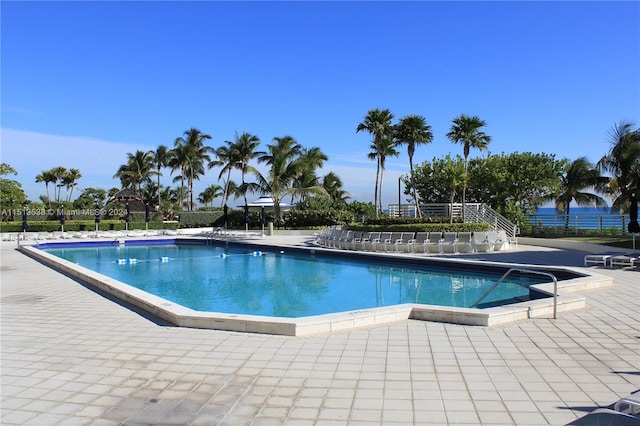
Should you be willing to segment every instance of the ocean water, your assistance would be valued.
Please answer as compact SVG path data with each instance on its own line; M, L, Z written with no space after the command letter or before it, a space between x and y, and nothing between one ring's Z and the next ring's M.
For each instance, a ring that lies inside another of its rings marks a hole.
M569 228L588 230L600 230L611 229L626 230L629 219L629 215L616 212L611 212L609 207L602 208L590 207L574 207L572 206L569 211L569 215L568 224ZM553 207L538 208L535 214L529 218L529 222L538 226L557 228L564 228L567 224L567 218L562 213L558 213Z
M571 206L569 213L570 215L579 214L598 214L602 215L613 214L620 214L617 212L611 212L609 207L600 208L592 207L581 207ZM543 207L537 209L535 214L561 214L556 211L554 207Z

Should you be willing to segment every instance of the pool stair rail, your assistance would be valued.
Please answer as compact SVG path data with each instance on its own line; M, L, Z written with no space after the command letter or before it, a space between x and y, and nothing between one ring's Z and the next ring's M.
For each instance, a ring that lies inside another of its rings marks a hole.
M494 284L473 304L470 306L473 308L477 307L489 294L513 272L518 272L528 274L534 274L546 276L552 279L554 284L553 289L553 319L557 319L557 303L558 283L557 279L554 274L544 271L540 271L531 269L523 268L511 268Z

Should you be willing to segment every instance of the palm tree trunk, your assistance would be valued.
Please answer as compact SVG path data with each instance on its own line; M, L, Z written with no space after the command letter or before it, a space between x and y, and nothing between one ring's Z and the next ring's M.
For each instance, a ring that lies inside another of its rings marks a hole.
M381 212L383 211L382 206L382 195L383 181L384 169L385 168L381 167L380 172L379 192L378 203L379 201L379 209Z
M422 218L420 207L418 202L417 191L415 186L414 171L413 167L412 156L409 156L410 170L411 187L412 187L414 201L416 208L416 213L418 218Z
M374 203L376 211L376 218L380 217L379 216L378 203L378 195L379 189L378 191L378 186L380 171L380 161L378 157L377 164L376 175L374 193Z
M47 197L48 199L49 209L51 209L51 200L48 186L48 182L45 182L46 188Z
M462 203L462 213L463 223L465 222L466 198L467 181L468 165L467 157L465 155L464 172L463 192Z
M158 208L161 204L161 198L160 181L160 172L161 168L159 166L157 170L158 172L158 177L157 182L158 180Z

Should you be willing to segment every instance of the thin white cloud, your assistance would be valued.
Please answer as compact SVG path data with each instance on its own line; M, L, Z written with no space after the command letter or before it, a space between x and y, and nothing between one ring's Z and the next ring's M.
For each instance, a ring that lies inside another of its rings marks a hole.
M43 133L4 128L0 130L1 148L1 162L9 164L19 172L16 178L21 182L25 191L30 199L37 200L40 195L45 193L44 185L40 183L35 184L35 177L44 170L48 170L57 166L79 169L83 176L78 182L79 188L94 187L99 187L107 189L119 185L119 181L112 178L120 165L126 162L126 154L138 150L149 150L146 146L127 143L122 143L87 137L77 136L55 135Z

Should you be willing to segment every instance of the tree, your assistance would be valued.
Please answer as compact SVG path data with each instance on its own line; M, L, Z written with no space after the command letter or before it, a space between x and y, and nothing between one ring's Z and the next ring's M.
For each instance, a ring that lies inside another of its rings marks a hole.
M630 204L630 198L632 193L640 188L640 129L634 129L632 123L628 122L621 122L613 127L609 132L609 136L611 148L609 152L597 163L597 167L602 171L612 173L612 178L609 184L610 193L615 197L612 203L612 210L618 210L625 211Z
M380 159L378 152L382 150L383 139L389 140L392 133L392 120L394 116L388 109L381 110L376 108L369 110L361 123L356 127L356 133L365 131L372 135L373 139L371 147L373 155L370 153L367 158L375 159L377 164L376 169L376 175L374 193L374 203L376 207L376 218L379 214L378 202L380 170L381 170Z
M558 212L562 212L565 216L565 230L569 229L569 215L571 202L575 201L578 206L591 206L602 207L607 205L606 200L595 194L582 191L585 189L598 187L602 188L609 180L599 174L601 173L591 164L587 161L586 157L580 157L567 165L566 171L561 177L561 184L562 192L555 197L555 207Z
M294 183L294 188L306 188L319 185L319 180L316 173L317 169L322 167L324 163L329 158L321 150L318 146L311 148L302 148L299 157L299 161L301 165L301 169L299 174ZM304 191L300 194L292 193L292 203L294 202L294 198L297 194L303 201L306 193Z
M113 178L120 178L122 188L129 188L139 193L141 192L142 184L150 179L154 166L153 152L137 150L135 153L127 153L127 163L120 166Z
M419 115L408 115L400 119L396 129L396 139L401 144L406 144L410 168L410 179L412 191L418 217L421 218L422 214L420 210L417 192L415 189L415 184L413 158L416 146L418 145L431 143L433 139L433 135L431 130L431 126L427 124L425 118Z
M193 210L193 183L199 176L204 174L204 164L211 161L210 156L207 154L214 151L211 147L205 145L204 141L212 137L193 127L189 130L184 132L183 137L177 138L174 142L174 155L171 160L172 170L180 169L181 173L180 177L181 181L181 200L184 195L184 180L187 179L189 195L189 210Z
M55 193L55 199L56 203L60 201L60 191L63 185L64 187L63 181L68 172L66 168L61 166L58 166L51 169L50 171L52 174L54 179L53 182L56 188Z
M102 206L107 198L107 192L103 189L89 187L83 190L79 196L73 203L73 207L77 209L89 209L94 207L96 203L100 206Z
M295 192L299 194L308 193L327 195L321 186L312 186L304 188L295 188L294 183L302 168L302 164L299 158L302 148L292 136L275 137L272 144L267 145L268 151L259 153L258 162L267 164L269 168L265 176L252 166L248 166L248 170L254 174L257 182L242 185L241 190L249 190L271 196L274 204L274 214L277 224L284 224L281 211L280 203L284 197Z
M333 172L329 172L323 177L322 181L322 185L325 190L329 195L332 200L345 203L348 198L350 198L347 191L344 190L342 180Z
M155 165L156 169L158 194L157 206L160 206L161 202L161 190L160 178L162 175L162 168L168 166L171 158L172 154L170 150L167 146L163 145L159 145L156 150L152 152L153 157L153 161Z
M397 145L395 141L390 137L385 137L380 140L378 144L373 144L369 147L373 150L368 154L368 158L372 159L377 158L379 179L376 185L378 189L378 195L375 197L378 203L377 208L378 213L382 208L382 193L384 172L386 167L386 158L389 156L396 157L400 154L395 148Z
M74 187L77 185L77 180L82 176L79 170L74 168L70 168L67 174L63 177L62 183L65 185L67 194L66 199L67 202L70 202L72 197Z
M219 197L219 196L223 195L223 189L220 185L212 184L199 194L198 201L204 204L204 207L208 207L208 204L213 202L215 198Z
M48 204L49 209L51 209L51 200L49 190L49 183L55 183L57 179L51 170L43 170L40 174L36 176L36 183L44 182L46 187L46 196Z
M245 185L245 178L247 170L248 170L249 162L260 155L256 150L261 141L257 136L245 132L239 136L236 134L235 140L233 145L233 149L235 153L236 164L233 166L241 171L241 186ZM244 193L244 205L247 205L246 193Z
M459 158L455 161L451 159L448 154L445 159L444 167L443 171L447 185L445 186L450 193L450 198L449 202L451 206L453 205L458 188L465 185L466 177L463 163L459 161ZM453 223L453 209L450 207L450 223Z
M14 218L12 213L22 209L24 203L26 203L27 199L20 182L12 179L7 179L6 176L11 175L16 175L19 173L7 163L0 163L0 208L2 211L2 220L6 221Z
M471 159L469 163L469 172L467 180L467 196L469 202L485 203L514 222L523 222L524 217L535 213L536 209L561 191L560 186L560 178L566 166L564 161L556 160L554 155L545 153L537 154L526 152L522 153L503 154ZM445 203L450 201L447 180L444 172L446 160L434 158L431 162L424 162L416 167L415 173L416 190L424 203ZM454 161L464 161L458 155ZM407 178L404 185L411 186Z
M470 148L475 148L481 150L487 149L488 145L492 138L479 129L486 126L486 122L482 120L477 116L468 117L465 113L459 116L454 118L450 130L446 135L453 143L463 143L464 167L465 178L468 176L468 157L470 152ZM466 197L466 178L465 181L462 200L463 206L463 216L464 216Z

